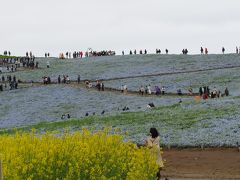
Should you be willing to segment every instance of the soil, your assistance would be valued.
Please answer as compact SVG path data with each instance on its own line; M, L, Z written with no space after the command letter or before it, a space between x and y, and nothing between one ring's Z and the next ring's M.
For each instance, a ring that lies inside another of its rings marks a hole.
M164 150L163 159L166 160L164 169L161 172L163 178L162 179L166 178L170 180L193 179L236 179L240 180L240 149L234 148L219 148L197 149L193 149L176 149Z

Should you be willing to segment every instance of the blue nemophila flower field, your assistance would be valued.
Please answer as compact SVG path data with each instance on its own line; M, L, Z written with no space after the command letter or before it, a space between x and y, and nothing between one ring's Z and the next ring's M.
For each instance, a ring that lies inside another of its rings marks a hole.
M124 132L128 131L129 135L126 139L131 139L137 142L141 143L146 136L146 133L150 127L155 127L159 129L163 144L168 144L180 146L197 146L201 145L216 146L236 146L240 138L240 125L239 121L240 115L238 108L240 104L240 81L239 83L240 56L231 55L212 55L204 56L196 55L192 56L174 55L146 55L87 58L82 59L60 60L56 58L45 59L40 57L36 59L39 63L40 69L36 70L24 70L13 73L11 75L15 74L17 78L27 82L42 82L42 76L50 76L53 82L57 82L58 75L68 75L71 80L76 80L79 73L82 79L88 79L95 82L98 79L105 79L108 81L103 81L106 87L121 89L121 85L127 85L128 90L134 91L138 91L141 86L151 85L153 91L155 85L161 86L165 86L167 92L176 93L179 88L184 93L188 93L188 89L192 88L194 92L198 92L199 87L204 86L209 86L211 91L214 87L223 92L227 86L230 92L230 96L217 99L199 100L192 96L142 96L135 94L124 95L118 92L112 92L108 91L102 92L87 89L82 86L64 84L58 85L27 84L21 85L18 90L0 92L0 128L5 132L12 132L15 127L24 130L29 130L35 127L38 131L57 130L63 130L68 127L72 132L85 127L101 129L107 126L115 128L119 128ZM61 119L63 114L71 114L71 119ZM154 103L156 108L151 109L146 106L150 103ZM45 68L48 60L50 64L50 68ZM129 110L123 111L124 107L128 107ZM4 73L1 75L10 75Z

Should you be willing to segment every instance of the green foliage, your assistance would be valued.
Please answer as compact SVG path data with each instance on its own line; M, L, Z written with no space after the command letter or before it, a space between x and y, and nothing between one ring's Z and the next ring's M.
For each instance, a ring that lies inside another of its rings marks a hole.
M16 56L8 56L0 55L0 59L7 58L16 58Z
M114 127L119 127L123 126L129 128L135 126L143 130L146 124L166 125L175 129L184 129L193 127L197 123L203 120L223 118L233 114L237 112L237 108L233 105L229 105L215 108L213 107L201 107L197 105L188 109L187 103L183 104L178 103L173 105L167 106L160 106L155 109L146 111L121 113L113 115L105 116L91 116L81 119L73 119L64 121L52 122L42 122L37 124L24 127L20 127L16 129L1 129L0 134L10 134L16 131L31 131L32 128L42 131L52 131L61 129L77 127L77 128L98 126L98 128L111 126Z

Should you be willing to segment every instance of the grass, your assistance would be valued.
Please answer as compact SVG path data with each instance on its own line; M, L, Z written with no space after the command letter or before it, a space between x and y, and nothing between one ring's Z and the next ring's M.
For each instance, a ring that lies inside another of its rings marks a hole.
M239 133L233 133L227 128L235 126L239 117L238 109L240 101L239 90L237 85L239 82L239 68L235 69L226 69L177 75L171 75L159 77L153 77L139 78L127 80L106 82L106 87L118 87L125 81L129 88L138 89L142 83L159 84L169 86L174 93L178 87L186 91L190 85L197 93L199 87L205 85L209 85L211 89L215 86L223 91L227 85L230 91L231 99L226 98L197 103L193 101L188 104L184 101L182 104L166 105L150 110L138 112L132 112L113 114L106 116L92 116L79 119L73 119L64 121L46 122L42 121L41 123L18 127L11 129L0 129L0 134L10 134L16 131L30 131L34 128L39 132L61 130L68 128L74 132L84 127L100 129L104 127L108 127L119 128L138 138L147 131L149 127L153 126L160 130L162 134L174 139L170 141L174 143L184 142L182 137L187 138L186 142L194 138L197 142L202 140L206 131L213 132L214 136L211 143L216 143L220 139L226 142L226 140L233 142L239 137ZM209 64L218 66L239 65L239 56L233 55L221 56L223 55L195 56L163 56L149 55L147 56L125 56L124 58L120 56L110 57L90 58L81 60L59 60L55 58L48 59L38 58L40 65L40 69L32 71L20 71L13 73L19 78L23 80L28 80L41 81L41 78L44 74L56 79L59 74L68 74L72 79L76 79L78 73L84 79L96 79L100 77L105 77L110 78L140 74L145 74L158 73L167 70L172 71L171 66L181 69L190 70L196 65L196 69L202 69L207 68ZM53 108L49 107L50 115L59 117L60 111L69 112L74 111L75 104L71 104L71 99L69 104L59 104L59 106ZM221 133L214 135L214 130L218 131L218 124L220 124ZM46 69L46 60L50 60L51 68ZM233 137L225 137L225 131L229 131ZM228 119L233 118L233 122L225 123ZM33 120L37 119L33 113ZM221 120L225 121L222 126ZM7 112L6 108L3 112ZM48 117L44 116L49 121ZM55 93L59 91L52 91ZM206 142L209 143L207 138Z
M190 108L186 107L187 103L184 104L176 104L169 106L161 106L153 110L138 112L129 112L112 115L106 116L91 116L81 119L73 119L64 121L50 122L43 122L33 125L23 127L19 127L14 129L1 129L0 134L9 134L13 133L17 131L31 131L31 129L35 129L41 131L50 131L59 130L67 128L74 128L80 129L83 127L93 127L97 126L98 128L105 127L125 127L126 129L130 129L136 126L139 132L144 131L146 124L154 124L157 126L163 126L163 125L177 129L185 129L193 127L197 123L203 120L212 119L217 119L227 117L237 112L237 108L233 105L229 105L216 108L211 107L207 107L201 108L198 106Z
M0 55L0 59L7 58L16 58L16 56L10 56Z

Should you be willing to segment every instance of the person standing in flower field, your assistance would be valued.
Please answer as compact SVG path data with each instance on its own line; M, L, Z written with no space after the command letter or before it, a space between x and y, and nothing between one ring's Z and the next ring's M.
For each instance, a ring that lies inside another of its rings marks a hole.
M48 60L47 63L47 68L50 68L50 64Z
M158 166L159 170L159 172L157 174L158 179L162 178L161 177L161 176L160 172L163 167L163 162L161 154L160 143L160 139L159 134L156 128L150 128L150 135L147 139L145 143L145 144L148 148L152 149L154 155L156 155L156 162Z

